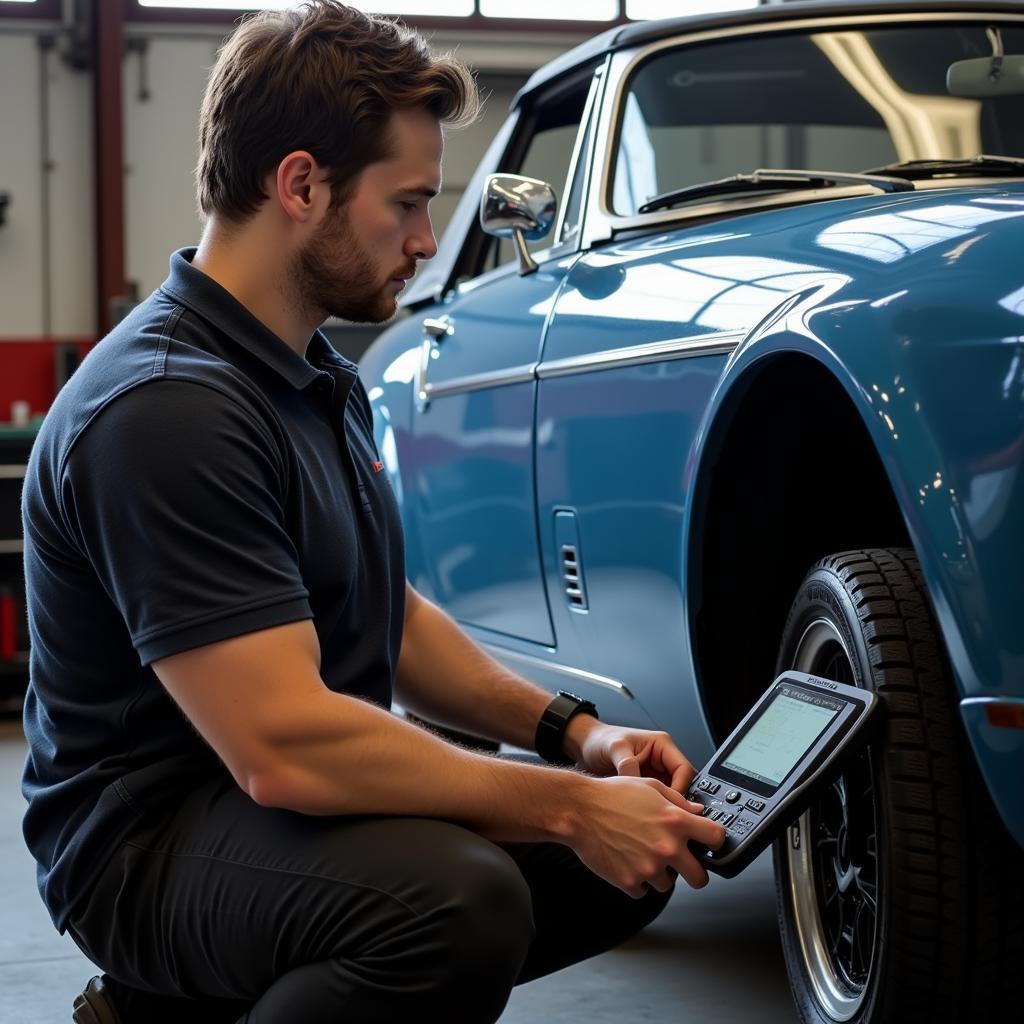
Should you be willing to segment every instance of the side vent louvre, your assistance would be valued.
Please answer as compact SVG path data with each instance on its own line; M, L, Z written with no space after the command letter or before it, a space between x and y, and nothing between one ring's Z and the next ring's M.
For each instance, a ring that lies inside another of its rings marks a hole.
M578 612L587 612L588 606L576 512L570 510L563 509L555 511L555 539L557 547L557 562L561 587L570 610Z
M586 608L586 600L583 592L577 553L577 548L573 545L562 545L561 549L562 559L562 569L565 591L571 605L580 608Z

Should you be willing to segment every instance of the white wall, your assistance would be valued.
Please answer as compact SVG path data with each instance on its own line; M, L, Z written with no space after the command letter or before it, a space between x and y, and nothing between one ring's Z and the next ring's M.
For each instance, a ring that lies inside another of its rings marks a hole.
M46 88L50 111L50 170L43 169L43 88L40 77L41 57L35 34L4 34L0 30L0 189L11 194L5 225L0 228L0 337L30 338L42 336L47 326L54 337L88 336L93 331L95 276L93 268L93 194L90 77L65 68L54 52L49 55ZM43 268L44 248L42 199L47 183L50 191L50 222L51 298L48 315L44 308Z
M150 99L142 100L139 95L140 59L130 53L124 65L123 91L125 172L125 277L137 283L139 296L146 296L167 277L169 254L175 249L198 242L201 227L194 196L194 173L197 157L197 126L199 109L208 72L215 58L218 39L151 39L146 56Z
M28 35L0 39L0 189L10 194L5 223L0 229L0 331L8 335L29 337L42 332L40 275L41 258L39 138L40 132L39 95L37 86L38 57L34 42Z
M95 182L93 150L92 78L87 73L70 71L53 55L50 59L50 138L54 163L51 178L51 252L52 270L51 333L53 337L90 337L94 334L96 317L95 230Z
M48 75L51 170L43 171L39 34L56 30L45 23L33 31L0 23L0 190L12 194L5 227L0 228L0 338L91 337L95 329L95 291L92 75L70 69L52 52ZM198 240L200 225L193 198L197 116L207 76L221 38L220 32L131 26L128 36L148 40L145 62L149 99L140 99L140 58L129 51L124 60L123 97L125 168L125 272L143 297L165 279L170 251ZM436 49L456 48L460 57L479 70L479 81L487 98L482 119L473 127L449 136L446 146L443 192L432 204L438 232L444 227L480 156L503 119L513 93L531 71L569 47L575 40L546 38L536 36L482 35L457 40L438 35L432 42ZM44 179L49 176L51 213L50 248L51 273L49 310L44 311L42 203Z
M197 121L207 74L215 58L218 39L158 37L150 40L147 57L149 99L139 98L139 57L130 54L125 64L124 101L126 168L126 276L137 283L140 296L146 295L166 278L169 252L197 241L202 226L195 205L193 174L197 158ZM484 151L503 120L515 91L526 76L484 75L479 82L488 97L481 120L468 129L451 133L446 141L442 192L431 204L437 231L442 230Z

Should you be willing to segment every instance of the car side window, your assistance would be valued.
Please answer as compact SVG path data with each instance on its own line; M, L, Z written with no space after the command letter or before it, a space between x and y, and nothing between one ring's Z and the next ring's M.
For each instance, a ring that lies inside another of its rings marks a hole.
M512 173L545 181L554 188L561 210L563 203L575 201L577 221L580 202L575 181L569 187L569 198L564 193L593 78L593 68L535 99L517 135L512 141L495 173ZM469 280L492 269L517 260L514 244L511 239L500 239L485 234L477 221L465 248L457 280ZM563 227L557 240L551 236L539 245L546 246L569 240L574 232ZM574 178L581 179L582 167Z

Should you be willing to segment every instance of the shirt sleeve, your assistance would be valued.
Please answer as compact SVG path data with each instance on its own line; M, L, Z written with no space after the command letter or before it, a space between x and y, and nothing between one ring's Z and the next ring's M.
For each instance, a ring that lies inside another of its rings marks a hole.
M143 664L227 638L312 617L295 547L286 525L287 462L280 443L257 416L220 391L197 382L163 379L138 386L117 397L90 422L71 450L62 473L61 492L66 522L124 621Z

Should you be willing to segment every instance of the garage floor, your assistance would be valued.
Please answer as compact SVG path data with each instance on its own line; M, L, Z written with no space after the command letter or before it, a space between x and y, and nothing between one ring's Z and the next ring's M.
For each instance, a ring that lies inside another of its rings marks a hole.
M788 1024L797 1020L789 996L776 928L770 859L766 855L735 880L712 879L710 886L696 893L681 884L665 912L650 928L620 949L515 990L500 1024L612 1024L654 1022L717 1024ZM25 746L18 721L0 720L0 1000L1 1024L63 1024L70 1021L70 1001L95 970L67 936L57 936L36 893L32 861L22 843L20 826L23 804L18 787Z

